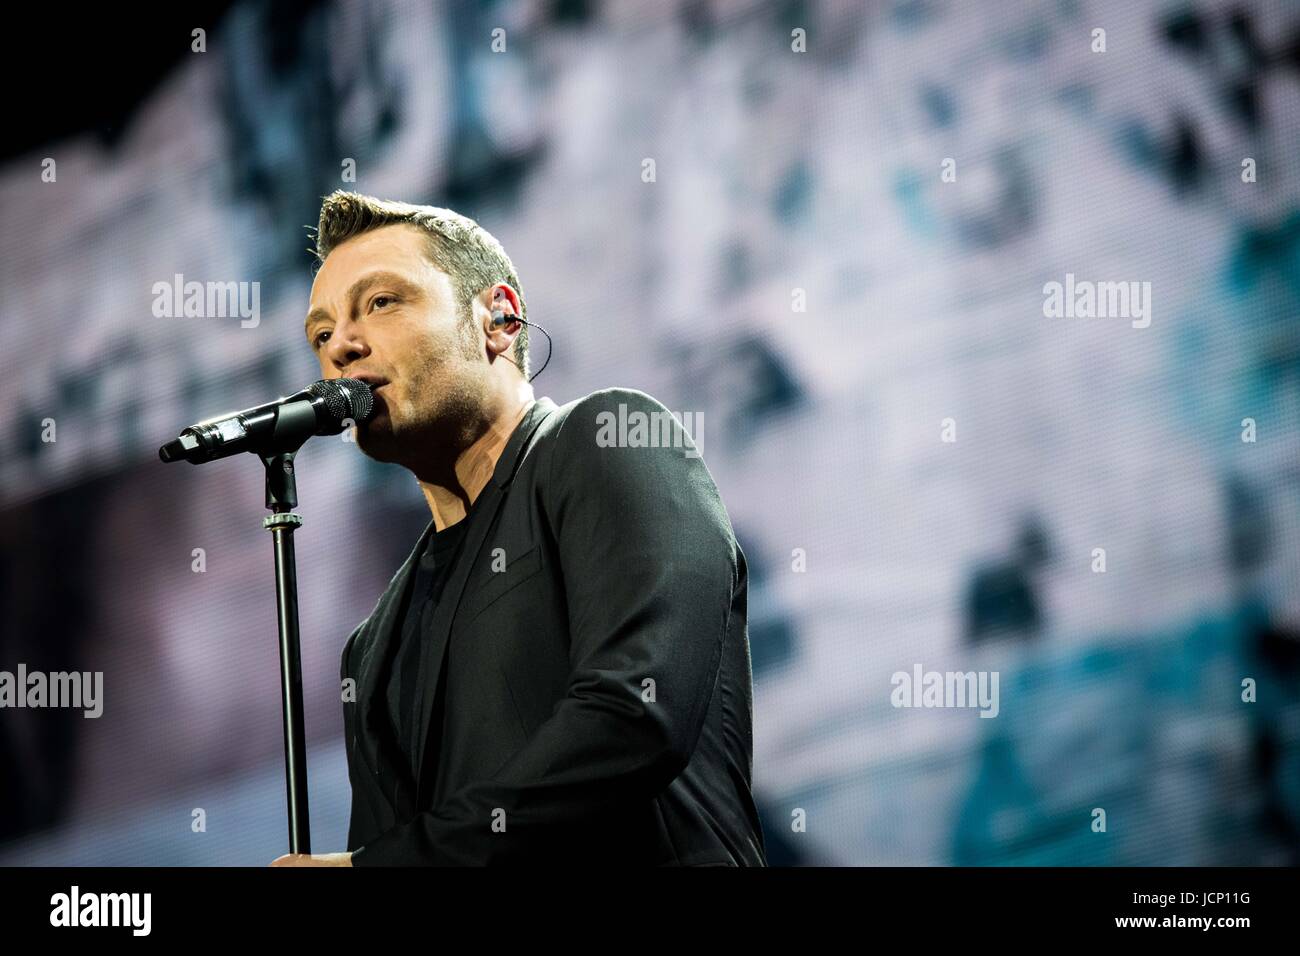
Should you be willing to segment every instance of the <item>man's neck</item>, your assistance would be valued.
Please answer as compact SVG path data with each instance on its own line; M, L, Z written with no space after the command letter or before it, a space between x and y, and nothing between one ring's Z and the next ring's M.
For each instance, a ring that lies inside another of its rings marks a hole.
M463 519L493 475L496 465L509 439L534 401L531 387L526 386L513 395L502 411L483 433L457 457L454 467L456 488L421 480L419 484L429 506L436 530L440 532Z

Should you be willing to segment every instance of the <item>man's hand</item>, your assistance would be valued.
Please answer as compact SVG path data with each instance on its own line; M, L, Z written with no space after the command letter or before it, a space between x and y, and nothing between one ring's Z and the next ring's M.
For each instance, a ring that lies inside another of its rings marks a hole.
M325 854L286 854L277 858L269 865L273 867L292 867L305 866L318 867L339 866L348 867L352 866L350 852L341 852Z

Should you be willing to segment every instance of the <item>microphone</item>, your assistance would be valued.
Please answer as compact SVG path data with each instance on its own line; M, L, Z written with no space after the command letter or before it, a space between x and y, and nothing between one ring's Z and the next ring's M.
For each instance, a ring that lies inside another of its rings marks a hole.
M186 460L193 464L199 464L247 451L266 456L295 451L311 437L340 434L349 425L366 423L374 414L374 398L368 383L355 379L342 378L318 381L291 395L237 412L227 413L203 420L183 430L177 438L159 447L159 457L164 462Z

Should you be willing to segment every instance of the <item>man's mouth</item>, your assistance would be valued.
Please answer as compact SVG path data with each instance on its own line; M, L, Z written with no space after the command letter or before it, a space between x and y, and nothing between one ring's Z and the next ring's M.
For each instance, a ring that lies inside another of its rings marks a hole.
M359 374L347 377L366 383L371 388L372 394L377 394L380 389L388 384L388 380L367 374Z

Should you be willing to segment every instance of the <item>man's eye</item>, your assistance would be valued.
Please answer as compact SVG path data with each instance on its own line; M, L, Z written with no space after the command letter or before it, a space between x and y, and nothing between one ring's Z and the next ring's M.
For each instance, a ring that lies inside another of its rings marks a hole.
M322 344L322 336L326 336L329 335L329 330L323 330L314 337L312 343L314 349L318 350Z
M380 303L386 303L396 301L395 297L390 295L377 295L372 301L372 307L382 307Z

